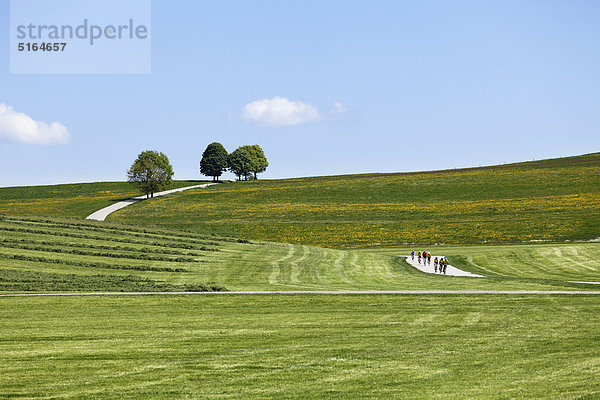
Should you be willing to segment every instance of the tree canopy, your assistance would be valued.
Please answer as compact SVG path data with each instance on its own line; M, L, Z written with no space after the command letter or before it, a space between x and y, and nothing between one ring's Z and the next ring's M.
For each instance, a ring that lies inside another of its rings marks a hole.
M253 155L249 152L247 148L240 147L233 152L229 154L228 158L228 162L229 170L237 176L239 181L243 175L246 180L250 175L253 168Z
M250 146L241 146L246 149L251 154L252 160L252 167L250 171L254 174L254 179L257 179L257 174L265 171L269 164L263 150L260 146L255 144Z
M239 181L242 176L247 180L251 175L255 179L257 179L257 174L265 171L269 164L262 148L258 145L246 145L240 147L228 156L228 167L231 172L238 176Z
M161 152L151 151L145 151L140 153L130 168L127 172L128 181L139 185L140 189L145 193L147 197L153 196L155 192L164 189L172 183L173 169L167 156Z
M226 149L219 142L214 142L209 144L203 153L200 163L200 172L204 175L213 177L214 182L221 176L224 171L228 170L235 174L240 181L243 178L247 180L250 176L257 180L257 174L264 172L269 165L263 149L258 145L246 145L239 147L233 152L228 154Z
M200 163L200 172L204 175L213 177L213 181L216 181L228 167L228 154L223 145L217 142L210 143L203 153Z

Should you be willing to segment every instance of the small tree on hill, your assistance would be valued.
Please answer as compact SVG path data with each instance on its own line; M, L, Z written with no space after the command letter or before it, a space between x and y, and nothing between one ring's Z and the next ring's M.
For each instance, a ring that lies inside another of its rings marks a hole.
M237 149L228 156L228 162L229 170L237 176L240 181L242 176L247 180L250 175L253 168L253 157L247 148L241 147Z
M227 170L228 164L228 154L225 148L219 142L214 142L209 144L203 153L200 163L200 172L206 176L212 176L214 182L221 176L223 172Z
M257 179L257 174L265 171L269 164L262 148L258 145L253 145L251 146L242 146L251 154L252 158L252 163L253 163L251 171L254 175L254 179Z
M145 151L140 153L135 161L127 172L128 182L137 183L142 191L146 194L147 198L154 195L155 192L163 189L169 186L172 182L173 170L171 165L166 155L161 152L151 151Z

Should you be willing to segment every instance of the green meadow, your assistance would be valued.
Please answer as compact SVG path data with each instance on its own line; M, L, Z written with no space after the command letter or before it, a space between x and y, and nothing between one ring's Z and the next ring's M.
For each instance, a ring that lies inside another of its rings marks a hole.
M230 183L139 203L110 215L109 221L166 227L252 239L335 248L392 247L422 244L507 244L545 241L554 242L597 239L600 233L600 152L583 156L493 167L418 173L356 175Z
M110 216L108 222L86 221L85 216L116 201L141 194L127 183L105 183L0 189L0 294L86 292L208 292L195 295L0 297L0 398L34 399L339 398L466 398L489 399L542 398L580 399L600 397L599 303L596 295L237 295L222 292L278 290L599 290L598 285L568 282L600 282L600 183L600 154L495 167L410 174L380 174L230 183L137 203ZM453 265L486 278L464 278L423 274L403 261L412 249L448 256ZM175 186L194 185L180 180Z
M0 398L43 399L188 399L192 398L247 399L400 398L480 399L551 398L570 399L597 398L600 394L599 302L595 296L475 296L297 295L243 296L211 294L200 296L121 296L106 298L74 297L64 298L2 298L0 310Z

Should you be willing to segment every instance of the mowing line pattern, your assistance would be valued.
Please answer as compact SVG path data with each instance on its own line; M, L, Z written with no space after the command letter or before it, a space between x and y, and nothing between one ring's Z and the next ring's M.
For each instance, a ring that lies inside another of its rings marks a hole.
M186 240L180 233L161 230L154 231L146 228L137 232L126 231L123 227L107 225L100 228L92 223L81 221L68 221L57 219L38 219L27 217L0 217L0 291L51 291L69 289L88 289L96 282L96 290L117 289L127 292L137 288L141 291L159 291L206 290L224 290L220 285L205 285L196 273L197 265L205 263L205 255L219 251L223 242L214 236L210 242L191 237ZM182 279L182 274L191 274L193 278Z

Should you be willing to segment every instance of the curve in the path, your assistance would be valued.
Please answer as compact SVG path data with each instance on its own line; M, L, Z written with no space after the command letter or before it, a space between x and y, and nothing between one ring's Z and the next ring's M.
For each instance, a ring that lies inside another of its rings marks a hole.
M436 274L433 261L429 264L425 264L423 261L419 263L417 255L413 260L411 256L406 256L406 262L410 265L423 272L431 274ZM483 278L484 276L464 271L450 265L448 265L446 271L446 275L450 276L471 277ZM435 257L439 258L443 258L443 256L431 256L433 260Z
M414 261L411 256L400 256L402 257L406 257L406 262L410 265L419 270L426 273L433 274L441 274L435 272L434 265L426 264L422 262L420 264L418 261L418 257L415 256ZM453 276L470 277L474 277L483 278L486 276L471 273L466 271L464 271L450 265L448 265L446 275ZM563 281L569 283L583 284L594 285L600 285L600 282L578 281Z
M107 216L112 213L127 206L140 201L146 200L146 196L142 195L116 203L97 211L85 218L89 220L104 221ZM217 184L215 183L209 183L207 184L195 185L159 192L154 194L154 197L156 197L192 189L199 188L203 188Z

